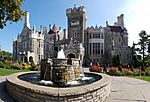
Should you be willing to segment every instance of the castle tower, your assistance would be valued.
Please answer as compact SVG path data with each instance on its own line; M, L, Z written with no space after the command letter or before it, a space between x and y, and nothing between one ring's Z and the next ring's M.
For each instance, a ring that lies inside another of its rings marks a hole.
M124 15L122 13L121 15L117 17L117 21L119 27L120 25L123 29L124 27Z
M81 6L77 8L74 6L74 8L70 8L66 10L66 15L68 18L68 36L69 42L72 38L74 44L75 43L80 43L84 44L84 32L86 28L86 18L87 20L85 8L84 6Z
M30 28L29 15L31 14L29 12L25 12L25 27L26 25L29 29Z

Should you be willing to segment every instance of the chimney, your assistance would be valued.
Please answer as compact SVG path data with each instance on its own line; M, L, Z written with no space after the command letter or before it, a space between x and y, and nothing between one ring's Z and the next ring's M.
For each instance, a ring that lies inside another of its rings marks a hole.
M52 29L52 25L50 23L49 28L50 29Z
M67 35L66 32L67 34L67 30L65 29L63 29L64 35L63 39L65 40Z
M30 13L29 12L25 12L25 27L26 25L29 29L30 28L30 24L29 19Z
M121 14L120 17L120 21L121 27L125 28L124 27L124 14Z
M61 27L59 27L59 32L61 29Z

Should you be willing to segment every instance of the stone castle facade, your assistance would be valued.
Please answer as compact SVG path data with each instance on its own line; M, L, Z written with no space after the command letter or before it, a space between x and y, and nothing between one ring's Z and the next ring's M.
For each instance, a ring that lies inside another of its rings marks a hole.
M124 26L124 18L123 20L124 15L122 13L121 15L117 17L117 22L114 23L114 25L109 25L107 21L106 23L106 27L101 27L95 26L97 27L90 26L92 27L86 27L86 21L87 19L85 7L81 6L80 7L76 7L67 9L66 12L68 29L63 29L61 28L57 29L56 25L50 25L48 31L46 27L42 26L40 31L36 31L36 27L30 28L29 18L29 14L27 11L25 18L25 22L24 27L22 31L13 42L13 59L16 60L21 60L24 62L29 61L30 63L31 59L33 59L35 63L40 63L41 59L44 59L57 57L57 52L61 49L59 48L63 47L65 55L68 58L77 58L81 60L81 64L83 61L83 65L87 66L88 65L92 62L98 62L103 64L112 65L113 57L119 55L120 57L121 63L126 65L130 63L132 58L131 57L131 49L128 45L128 35L127 30Z

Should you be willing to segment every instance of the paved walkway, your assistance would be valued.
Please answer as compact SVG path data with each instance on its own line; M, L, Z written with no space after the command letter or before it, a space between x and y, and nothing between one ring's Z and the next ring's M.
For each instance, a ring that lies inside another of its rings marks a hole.
M110 96L107 98L106 102L150 102L150 82L148 82L137 79L125 77L112 77L112 81L111 90ZM13 102L13 101L8 95L5 90L5 81L6 77L4 76L0 76L0 102Z
M112 77L112 80L111 91L110 95L106 101L107 102L150 102L150 82L148 82L137 79L125 77Z

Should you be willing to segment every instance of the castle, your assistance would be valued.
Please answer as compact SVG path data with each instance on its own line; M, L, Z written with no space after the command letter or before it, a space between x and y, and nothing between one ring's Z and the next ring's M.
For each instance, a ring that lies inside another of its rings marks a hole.
M106 20L106 27L101 27L95 26L97 27L90 26L92 27L86 27L86 22L87 18L86 11L84 6L77 7L66 9L67 22L68 28L63 30L60 26L58 30L55 24L52 26L50 23L48 31L45 26L41 26L41 27L40 31L37 31L36 27L30 28L29 16L29 12L26 12L24 26L22 31L13 42L13 61L18 60L18 61L22 60L24 62L31 62L33 59L36 64L40 63L41 59L45 59L57 57L57 53L62 47L64 50L65 56L68 58L76 58L80 59L83 63L83 65L87 66L92 62L98 62L103 64L112 65L114 56L119 56L122 64L126 65L131 63L131 49L128 45L128 35L127 30L124 26L124 16L122 13L121 15L117 17L117 22L113 23L115 24L110 26Z

